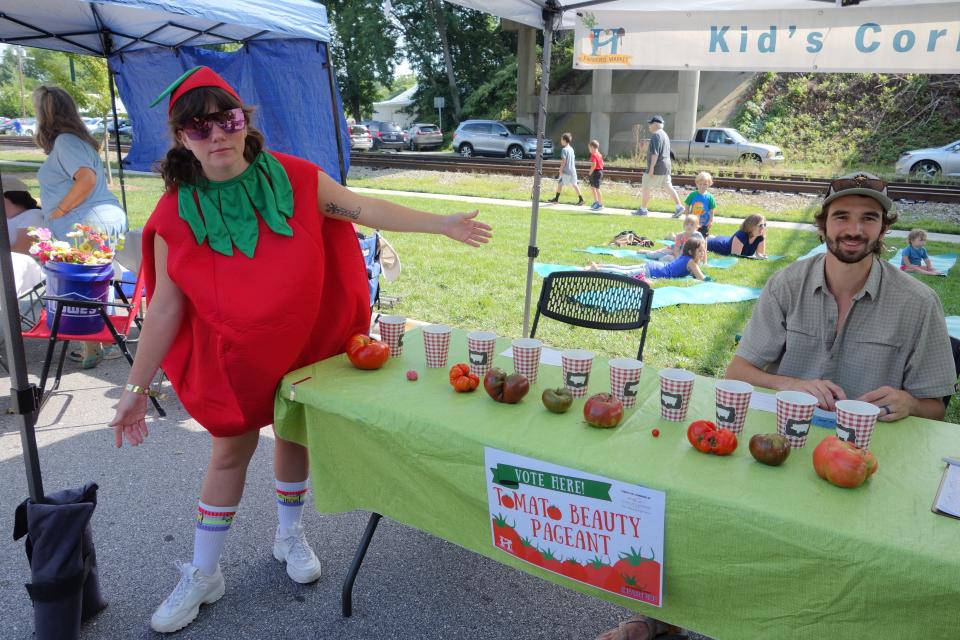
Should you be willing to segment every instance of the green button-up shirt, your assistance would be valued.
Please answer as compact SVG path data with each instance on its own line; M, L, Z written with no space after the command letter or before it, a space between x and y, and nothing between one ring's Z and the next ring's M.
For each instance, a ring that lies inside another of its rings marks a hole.
M842 326L837 327L838 305L825 280L825 254L795 263L772 276L763 290L737 350L738 355L759 368L782 375L805 379L828 379L839 385L851 399L885 385L904 390L918 398L943 397L954 393L956 377L942 305L934 290L875 256L866 284L855 296Z

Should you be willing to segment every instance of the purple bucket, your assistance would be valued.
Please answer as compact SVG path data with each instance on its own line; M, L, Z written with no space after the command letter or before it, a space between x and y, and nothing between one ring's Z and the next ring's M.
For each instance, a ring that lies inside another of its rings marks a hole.
M46 295L69 298L80 300L108 302L110 284L114 272L112 263L104 265L89 265L57 262L49 261L43 267L46 277ZM105 327L98 309L63 304L59 328L59 333L81 335L97 333ZM56 302L47 301L47 326L52 329L56 308Z

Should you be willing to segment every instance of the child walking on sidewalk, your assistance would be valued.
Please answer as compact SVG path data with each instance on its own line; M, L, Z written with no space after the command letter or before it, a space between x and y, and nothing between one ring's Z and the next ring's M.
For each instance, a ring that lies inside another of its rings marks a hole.
M602 198L600 190L600 186L603 175L603 158L599 150L599 142L595 139L589 142L588 147L590 151L591 169L588 177L594 200L590 208L593 210L599 210L603 208Z

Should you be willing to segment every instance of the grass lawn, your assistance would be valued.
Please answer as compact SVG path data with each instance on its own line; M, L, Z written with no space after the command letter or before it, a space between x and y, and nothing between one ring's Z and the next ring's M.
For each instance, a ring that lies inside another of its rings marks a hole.
M467 173L439 173L435 176L412 178L410 173L385 170L372 177L350 177L350 186L416 192L458 195L529 201L532 191L525 181L518 181L513 178L498 181L495 176ZM811 199L811 207L769 211L757 205L724 202L721 193L718 197L718 216L743 218L751 214L761 214L770 220L794 222L808 222L812 220L819 199ZM615 208L636 209L639 205L639 186L622 183L606 182L603 186L604 205ZM960 233L960 225L951 222L932 220L922 220L898 221L893 228L909 230L919 226L929 231L948 233ZM653 211L672 212L674 205L671 201L658 195L651 200L648 208ZM541 201L551 197L556 183L554 179L544 176ZM566 188L561 201L573 203L576 198L572 190ZM587 203L591 201L590 191L585 180L580 183Z

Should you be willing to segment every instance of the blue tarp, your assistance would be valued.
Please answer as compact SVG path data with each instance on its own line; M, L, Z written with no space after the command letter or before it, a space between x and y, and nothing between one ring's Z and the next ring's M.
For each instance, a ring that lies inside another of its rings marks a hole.
M191 47L181 47L176 55L165 49L153 48L111 57L109 62L116 75L118 88L134 128L134 141L123 166L131 169L149 171L157 161L163 158L171 143L167 123L167 102L150 109L149 103L185 71L199 65L207 65L223 76L239 93L244 102L255 107L254 124L266 136L267 148L299 156L311 160L336 179L340 178L331 100L335 100L346 166L349 158L349 136L338 94L331 98L324 46L309 40L265 40L251 42L239 51L228 53Z

